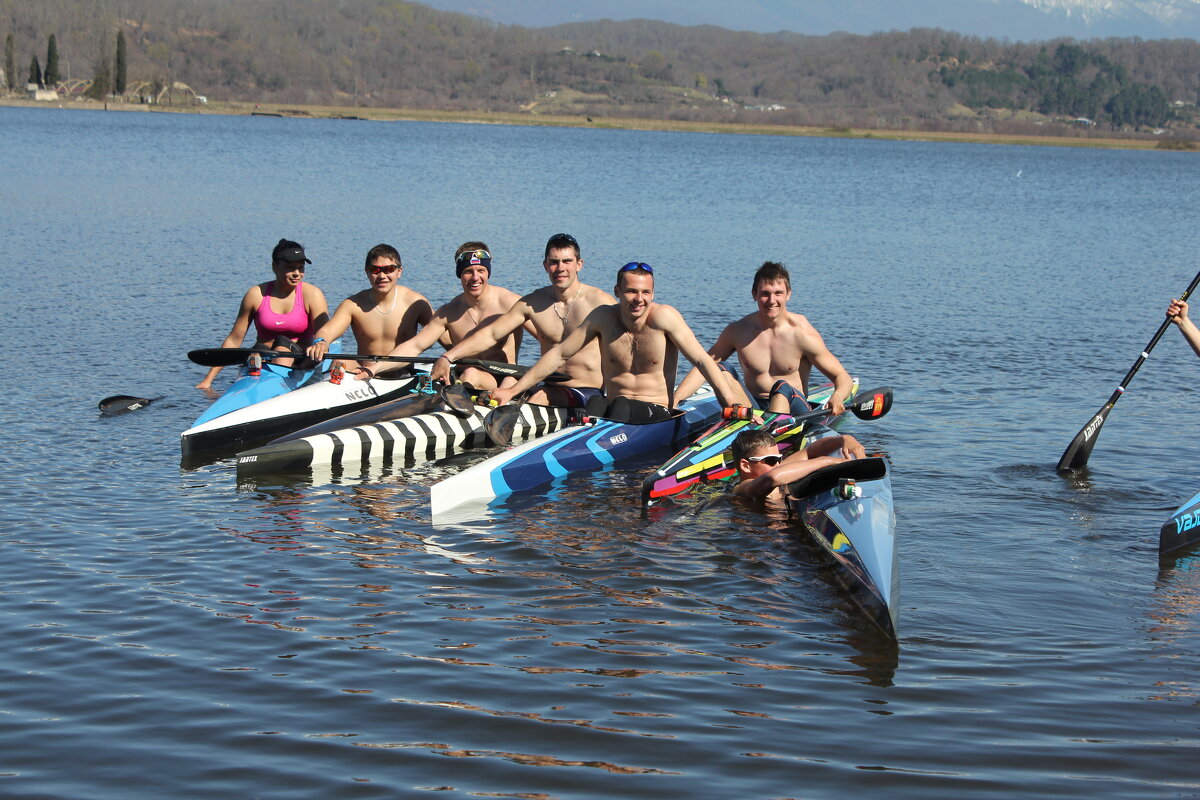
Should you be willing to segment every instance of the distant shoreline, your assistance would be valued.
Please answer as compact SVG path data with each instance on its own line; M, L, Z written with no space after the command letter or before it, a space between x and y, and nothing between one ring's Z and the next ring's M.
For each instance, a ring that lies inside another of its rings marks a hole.
M112 101L70 100L52 102L0 97L0 107L94 110L160 113L188 113L249 116L256 115L308 119L331 119L389 121L418 121L656 131L893 140L899 141L950 142L1015 145L1200 152L1192 147L1172 148L1163 146L1167 139L1143 139L914 131L833 127L772 126L735 123L707 123L648 119L545 115L503 112L373 108L230 102L210 102L204 105L156 106Z

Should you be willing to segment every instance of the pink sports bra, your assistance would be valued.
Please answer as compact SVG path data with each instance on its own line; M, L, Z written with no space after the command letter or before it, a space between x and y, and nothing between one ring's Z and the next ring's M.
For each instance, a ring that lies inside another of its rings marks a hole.
M283 335L295 341L309 333L310 323L303 299L303 281L297 285L295 298L292 310L286 313L279 313L272 310L270 303L274 280L268 286L261 303L254 315L254 322L257 332L257 342L272 342L278 335Z

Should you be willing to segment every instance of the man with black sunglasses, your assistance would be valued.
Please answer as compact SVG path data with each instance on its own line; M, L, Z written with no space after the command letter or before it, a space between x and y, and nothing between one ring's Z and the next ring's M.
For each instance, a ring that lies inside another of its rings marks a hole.
M492 268L492 255L487 244L481 241L468 241L458 247L454 255L455 270L463 289L454 299L437 309L432 320L419 333L396 346L389 354L393 356L418 356L437 342L448 348L465 340L473 333L495 322L520 299L516 293L490 283ZM479 358L505 363L515 363L524 330L535 331L529 322L499 340L495 346L478 354ZM476 389L490 390L497 386L496 377L482 369L471 367L459 372L459 378ZM360 369L359 380L367 377L372 365L368 361Z
M865 457L865 450L857 440L848 435L832 436L816 440L806 447L785 457L781 455L778 445L771 434L762 429L744 430L733 440L732 455L738 482L732 491L737 494L751 497L780 498L780 488L822 468L852 459ZM839 450L846 454L846 458L830 455Z
M340 337L348 328L352 329L356 340L356 353L365 354L386 353L399 343L413 337L419 328L429 323L433 315L432 306L422 294L399 284L403 268L398 250L387 244L379 244L371 249L366 256L364 271L372 286L353 295L340 304L331 319L318 330L312 345L306 351L313 360L322 359L328 351L328 343ZM348 368L356 368L355 362L345 362ZM373 374L374 370L368 367L367 372Z
M603 373L604 396L593 398L587 405L588 414L626 422L650 422L668 417L673 406L673 389L679 352L692 361L711 382L718 398L724 405L747 404L744 395L730 391L715 363L702 347L680 313L672 307L654 302L654 276L652 266L642 262L629 262L618 270L615 290L619 298L617 304L597 307L559 343L545 352L538 361L514 386L493 390L492 397L502 404L534 385L584 348L593 345L599 346Z
M532 331L545 355L580 325L593 309L615 302L615 298L602 290L582 283L578 277L583 265L578 242L569 234L561 233L550 237L546 244L543 265L551 284L518 299L505 314L452 347L433 366L430 373L435 380L450 380L450 365L456 359L481 356L523 326ZM562 364L560 370L569 377L565 382L538 387L529 398L531 402L569 407L584 407L590 398L601 393L602 377L599 346L594 344L580 349Z

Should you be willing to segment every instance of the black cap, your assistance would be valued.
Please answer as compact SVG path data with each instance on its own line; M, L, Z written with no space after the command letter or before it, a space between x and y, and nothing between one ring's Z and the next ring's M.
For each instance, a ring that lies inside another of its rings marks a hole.
M312 261L306 258L304 249L298 245L294 247L287 247L277 250L274 254L274 260L289 262L303 261L311 265Z

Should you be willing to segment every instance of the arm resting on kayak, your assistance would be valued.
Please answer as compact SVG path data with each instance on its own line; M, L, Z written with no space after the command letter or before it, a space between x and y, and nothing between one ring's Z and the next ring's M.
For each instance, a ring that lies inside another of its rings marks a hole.
M849 460L865 457L865 449L852 435L826 437L813 442L809 446L790 455L778 465L760 476L740 483L734 490L736 494L752 496L766 496L779 487L790 484L820 469ZM840 450L845 454L846 458L830 455Z

